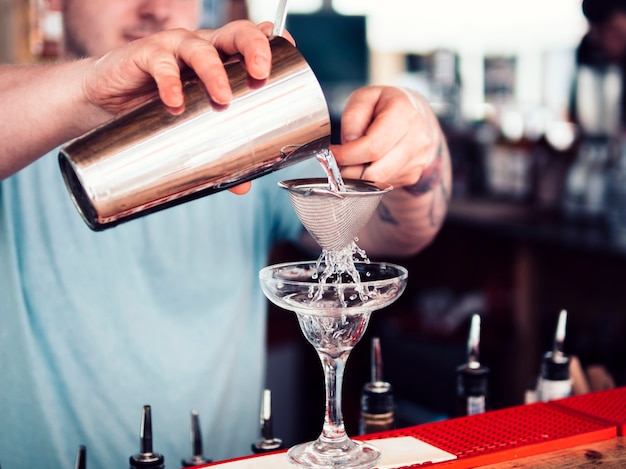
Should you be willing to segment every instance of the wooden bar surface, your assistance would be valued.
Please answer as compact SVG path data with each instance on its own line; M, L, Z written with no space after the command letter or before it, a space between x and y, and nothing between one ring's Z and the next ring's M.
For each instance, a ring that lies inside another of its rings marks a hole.
M545 469L592 468L626 468L626 442L625 437L617 437L612 439L561 450L489 465L480 466L480 469L498 469L541 468Z

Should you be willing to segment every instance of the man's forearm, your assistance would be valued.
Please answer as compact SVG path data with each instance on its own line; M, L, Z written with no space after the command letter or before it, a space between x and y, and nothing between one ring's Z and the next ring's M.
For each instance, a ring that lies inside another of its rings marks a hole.
M88 60L57 64L25 65L0 65L0 139L0 180L15 173L55 147L103 122L106 115L87 111L88 104L82 100L82 71Z
M418 181L411 185L395 189L384 197L377 211L359 237L358 245L364 249L371 256L388 256L401 257L415 254L431 242L441 227L446 216L451 192L451 167L450 156L444 136L440 132L440 140L436 156L431 164L424 169Z

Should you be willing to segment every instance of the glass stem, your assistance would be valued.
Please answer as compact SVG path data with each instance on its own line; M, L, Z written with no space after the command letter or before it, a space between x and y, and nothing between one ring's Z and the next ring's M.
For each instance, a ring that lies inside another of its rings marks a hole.
M323 367L325 379L326 401L324 422L322 432L319 438L330 442L342 440L347 438L343 418L341 400L344 369L350 352L346 351L336 357L320 352L319 356Z

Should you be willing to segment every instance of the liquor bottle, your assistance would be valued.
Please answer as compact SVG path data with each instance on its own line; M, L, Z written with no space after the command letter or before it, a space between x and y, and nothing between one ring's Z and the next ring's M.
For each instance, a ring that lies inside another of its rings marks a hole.
M262 437L260 440L252 444L251 448L254 454L262 454L283 449L283 443L281 439L274 437L272 420L271 399L271 392L269 389L265 389L262 396L260 416L261 433Z
M474 314L471 321L467 350L468 358L467 363L456 368L457 394L457 416L465 416L483 413L487 410L488 404L488 392L489 368L481 364L479 360L480 330L481 326L480 315Z
M129 457L130 469L165 469L164 458L162 455L153 451L152 425L151 418L151 407L148 405L144 405L142 412L142 417L140 431L140 452Z
M395 405L392 387L390 383L383 380L382 371L382 359L380 341L378 337L372 338L371 355L371 381L365 384L362 391L361 400L361 410L359 426L359 431L360 435L387 431L391 430L395 428Z
M540 400L545 402L570 396L572 392L572 386L569 369L570 361L570 357L564 353L564 346L567 316L567 312L563 309L560 313L554 340L553 350L546 353L542 359L541 374L538 383L538 393Z
M81 445L78 450L76 458L75 465L74 469L87 469L86 456L86 447L83 445Z
M192 410L191 415L190 433L191 455L190 459L182 459L182 467L188 467L197 466L211 462L211 459L206 459L203 455L203 446L199 420L199 414L197 410Z

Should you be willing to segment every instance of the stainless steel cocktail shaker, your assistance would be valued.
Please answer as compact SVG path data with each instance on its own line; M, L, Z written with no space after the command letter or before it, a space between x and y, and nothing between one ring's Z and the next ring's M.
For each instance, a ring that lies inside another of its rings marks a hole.
M60 169L75 206L90 228L101 230L140 216L229 188L308 158L327 148L330 142L330 120L327 104L320 86L312 70L297 49L281 36L271 38L272 70L268 79L261 82L250 79L241 61L227 62L226 67L234 97L229 106L220 106L211 101L202 83L195 77L184 81L185 112L176 117L167 112L161 102L156 99L72 141L62 148L59 155Z

